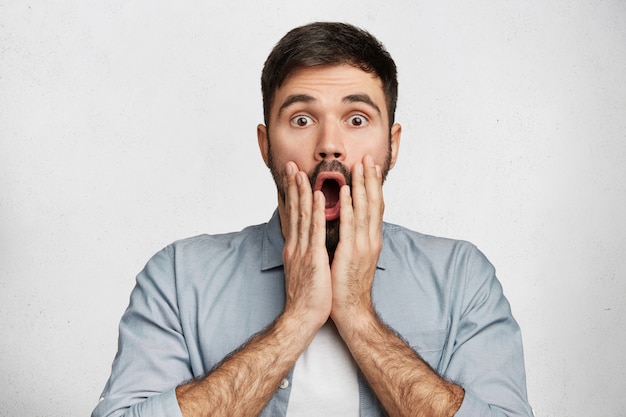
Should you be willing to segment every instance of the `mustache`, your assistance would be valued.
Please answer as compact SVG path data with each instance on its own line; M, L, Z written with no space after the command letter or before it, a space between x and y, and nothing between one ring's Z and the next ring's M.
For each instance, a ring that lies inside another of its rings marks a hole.
M329 160L323 160L317 165L309 175L309 179L311 184L311 188L313 189L315 185L317 179L321 172L337 172L341 173L344 177L347 185L351 188L352 183L351 180L351 173L344 164L337 160L327 161Z

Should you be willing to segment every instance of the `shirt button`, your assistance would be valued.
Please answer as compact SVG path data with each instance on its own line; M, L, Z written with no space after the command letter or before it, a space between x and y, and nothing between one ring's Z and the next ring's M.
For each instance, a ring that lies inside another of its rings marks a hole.
M288 387L289 386L289 382L288 379L284 378L280 383L279 387L282 389L284 389Z

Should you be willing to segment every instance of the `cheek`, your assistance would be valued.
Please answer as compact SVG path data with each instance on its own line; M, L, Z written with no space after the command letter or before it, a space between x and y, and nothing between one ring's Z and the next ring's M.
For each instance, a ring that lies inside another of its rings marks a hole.
M292 159L297 156L303 154L308 145L308 141L304 138L293 134L289 129L277 128L271 132L270 139L269 139L271 148L275 155L275 158L287 161Z
M301 169L308 165L312 159L314 152L309 143L305 141L291 140L293 141L273 141L271 145L270 152L272 153L273 159L276 164L280 164L281 170L288 161L294 161Z
M285 165L290 161L294 162L301 170L304 163L303 154L289 150L283 149L274 153L273 154L273 161L275 166L281 171L285 171Z
M385 162L387 160L387 156L389 152L389 148L388 144L371 144L368 146L359 146L359 144L355 144L354 146L347 150L347 154L350 166L355 163L359 162L363 162L364 157L367 155L371 156L376 164L382 166Z
M269 163L270 167L275 177L284 177L287 162L294 162L298 167L298 169L306 171L308 166L308 162L305 158L304 152L302 148L280 146L283 144L273 144L270 148L269 156L270 160Z

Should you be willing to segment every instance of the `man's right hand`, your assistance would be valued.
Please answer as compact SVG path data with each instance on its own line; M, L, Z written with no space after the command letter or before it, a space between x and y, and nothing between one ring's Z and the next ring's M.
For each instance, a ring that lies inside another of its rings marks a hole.
M286 287L286 301L284 315L293 315L300 320L302 324L315 334L320 327L326 322L330 314L332 303L332 285L328 254L325 243L326 239L325 198L321 191L312 192L308 175L300 170L294 162L288 162L286 167L283 235L285 239L283 253Z
M325 199L320 190L313 194L307 174L299 170L295 163L288 162L285 179L285 206L280 220L285 241L283 257L285 271L286 297L285 311L266 330L255 336L237 350L207 376L178 387L175 392L183 417L232 416L254 416L258 415L301 354L330 315L332 300L331 278L328 256L325 244L326 228L324 211Z

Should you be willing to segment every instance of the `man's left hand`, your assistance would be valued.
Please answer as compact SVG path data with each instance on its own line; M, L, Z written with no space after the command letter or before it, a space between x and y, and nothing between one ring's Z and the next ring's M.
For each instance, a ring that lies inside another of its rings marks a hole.
M384 209L384 202L382 192L382 177L381 168L375 164L371 156L366 155L361 163L354 164L352 171L352 190L347 186L342 187L340 193L340 237L331 268L333 295L331 316L337 325L352 319L373 313L371 298L371 290L377 263L382 247L382 220Z

